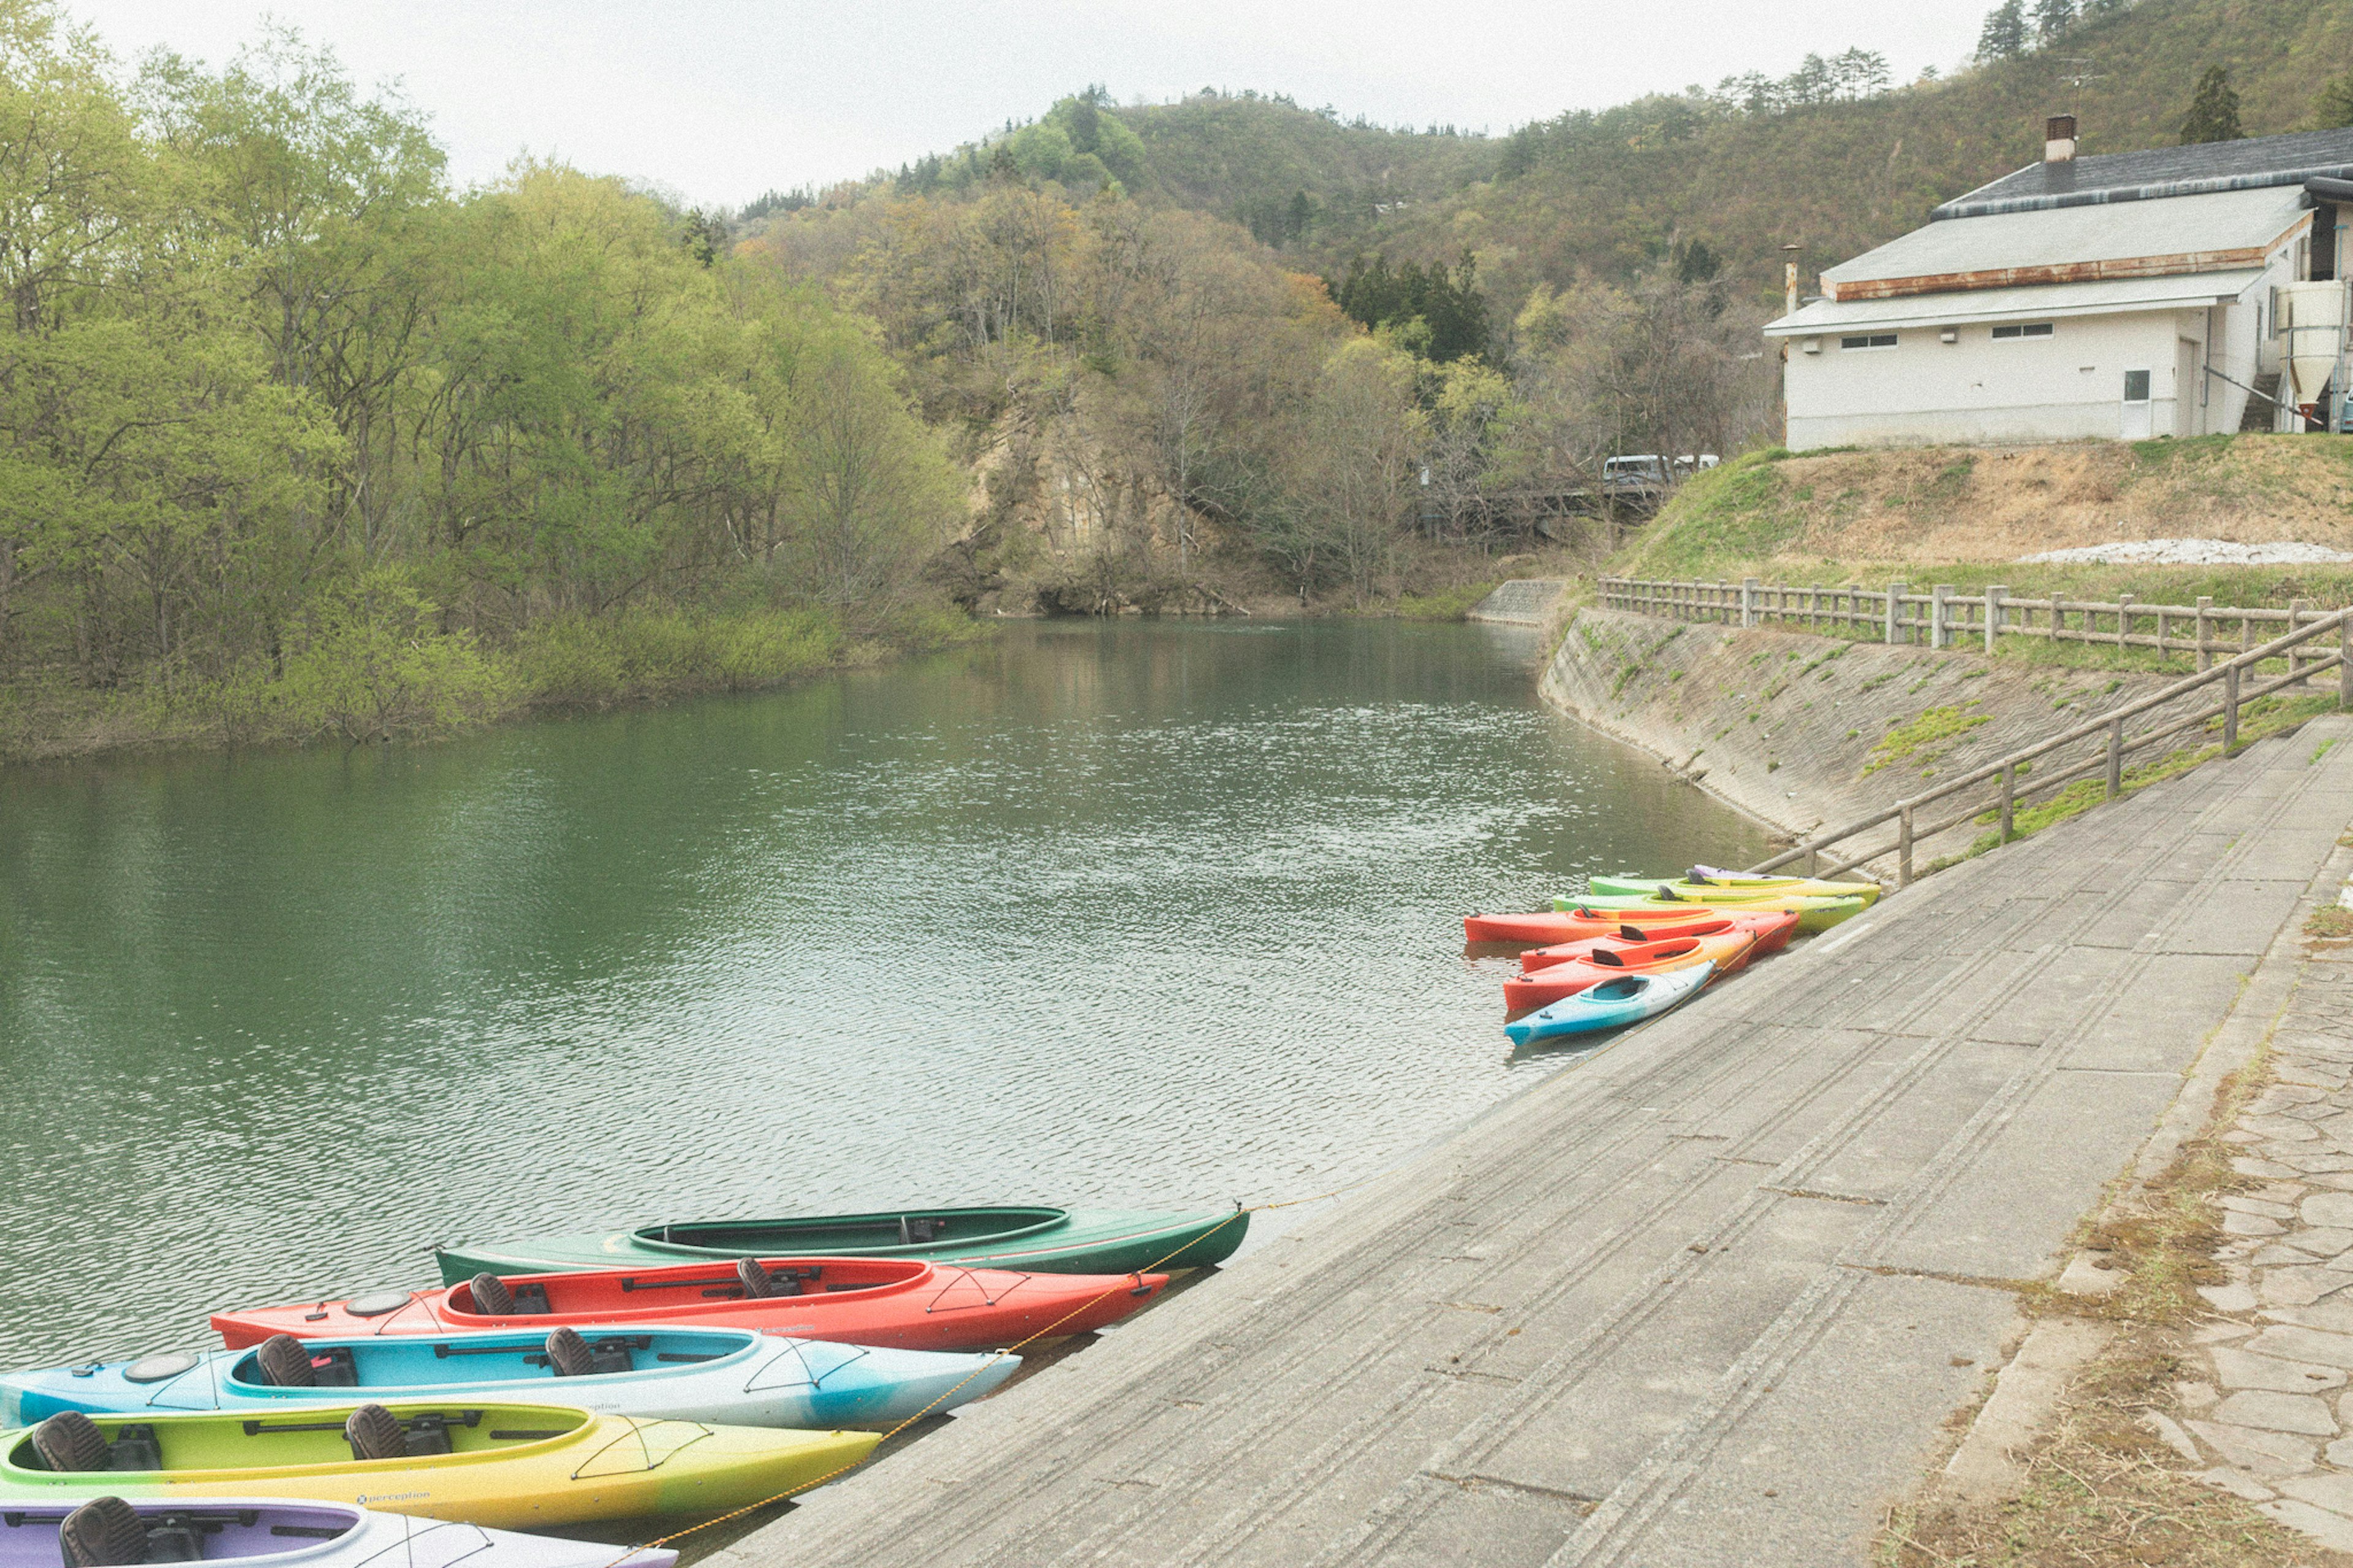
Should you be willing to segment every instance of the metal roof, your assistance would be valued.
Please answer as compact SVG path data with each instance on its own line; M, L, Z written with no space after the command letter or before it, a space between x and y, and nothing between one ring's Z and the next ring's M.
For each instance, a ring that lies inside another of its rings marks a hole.
M2214 192L2298 184L2309 176L2353 177L2353 127L2078 158L2061 163L2041 163L2023 168L1934 209L1931 221L2009 212L2131 202Z
M2280 186L2183 196L2166 201L2012 212L1928 225L1822 273L1829 293L1851 300L1868 294L1935 292L2027 283L2062 283L2141 273L2210 271L2261 263L2261 252L2293 231L2305 207L2301 186Z
M1850 301L1818 300L1763 328L1767 337L1803 337L1867 328L1885 330L2071 318L2168 309L2193 309L2234 300L2265 274L2261 268L2248 268L2193 274L1926 294Z

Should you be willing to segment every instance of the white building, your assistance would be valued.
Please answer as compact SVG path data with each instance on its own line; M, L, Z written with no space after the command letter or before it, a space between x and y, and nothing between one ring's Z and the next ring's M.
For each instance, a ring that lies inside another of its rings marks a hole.
M2353 129L2077 159L2073 116L2050 121L2045 160L1936 208L1926 226L1823 273L1824 294L1764 329L1786 343L1789 447L2189 437L2220 430L2311 428L2299 406L2324 419L2341 416L2346 387L2347 288L2338 268L2353 215Z

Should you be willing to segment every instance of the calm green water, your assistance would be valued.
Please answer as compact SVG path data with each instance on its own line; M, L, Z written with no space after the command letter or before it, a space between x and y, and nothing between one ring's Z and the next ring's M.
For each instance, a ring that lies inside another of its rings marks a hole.
M0 1182L14 1199L16 1244L0 1256L0 1363L203 1343L208 1309L431 1281L430 1241L754 1213L988 1200L1208 1205L1310 1193L1373 1171L1571 1056L1513 1056L1502 1033L1497 961L1466 962L1457 921L1466 910L1531 906L1582 871L1751 857L1756 833L1645 760L1537 707L1530 634L1468 626L1017 626L984 647L765 696L519 727L444 747L216 757L0 773Z

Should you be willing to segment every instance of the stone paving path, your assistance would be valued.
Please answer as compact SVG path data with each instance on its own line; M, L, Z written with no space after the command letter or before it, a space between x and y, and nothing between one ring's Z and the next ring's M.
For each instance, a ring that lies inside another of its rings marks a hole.
M713 1563L944 1565L1468 1563L1588 1568L1814 1568L1862 1562L1886 1501L1908 1491L2016 1332L2019 1283L2058 1276L2075 1224L2189 1102L2183 1081L2255 994L2266 1024L2280 1006L2265 977L2353 816L2353 721L2334 717L1942 874L1541 1083L1082 1352L965 1411L903 1451L817 1494ZM2353 1363L2353 1292L2336 1294L2337 1262L2353 1254L2353 1125L2333 989L2314 984L2306 1047L2246 1135L2272 1185L2237 1211L2248 1247L2234 1322L2217 1331L2214 1399L2191 1419L2218 1468L2282 1514L2335 1517L2340 1388ZM1269 1055L1303 1065L1316 1047L1269 1021Z
M2339 1550L2353 1551L2353 1395L2346 1392L2353 1354L2353 953L2340 948L2308 958L2271 1041L2276 1079L2223 1136L2244 1148L2234 1168L2267 1184L2224 1199L2228 1282L2201 1289L2219 1318L2195 1333L2205 1368L2177 1389L2186 1416L2179 1424L2158 1419L2159 1430L2188 1459L2209 1466L2207 1479L2258 1501L2264 1511Z

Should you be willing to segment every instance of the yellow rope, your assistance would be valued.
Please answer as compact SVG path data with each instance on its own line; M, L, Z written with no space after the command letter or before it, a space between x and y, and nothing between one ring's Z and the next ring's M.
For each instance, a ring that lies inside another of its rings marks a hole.
M752 1513L836 1479L865 1462L863 1458L833 1469L810 1481L628 1549L605 1567L617 1568L646 1551L659 1548L691 1534ZM883 1433L876 1444L877 1448L924 1417L982 1373L1030 1343L1050 1336L1062 1324L1127 1286L1115 1286L1091 1298L1026 1338L994 1353L987 1363L915 1413ZM1369 1177L1314 1196L1238 1207L1218 1224L1190 1239L1162 1258L1133 1273L1134 1279L1161 1268L1175 1258L1249 1214L1301 1205L1335 1198L1375 1178Z

